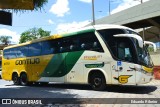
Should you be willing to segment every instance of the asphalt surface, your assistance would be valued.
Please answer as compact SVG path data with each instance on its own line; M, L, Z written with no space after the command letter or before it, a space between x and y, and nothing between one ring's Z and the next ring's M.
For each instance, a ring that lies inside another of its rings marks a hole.
M148 84L137 86L108 86L106 90L102 91L94 91L90 86L86 85L77 85L69 84L71 85L63 84L51 83L47 85L41 85L21 86L17 86L13 85L13 82L3 81L5 80L0 80L0 98L5 99L17 99L15 98L24 99L28 98L31 99L36 99L34 100L45 98L53 98L51 99L47 99L48 101L53 100L61 101L64 98L71 100L69 101L74 103L72 104L68 103L70 104L65 103L66 100L62 101L62 102L42 104L38 105L34 104L26 105L0 105L0 107L11 106L11 107L15 106L19 106L19 107L24 106L28 106L35 107L33 106L40 107L38 106L53 107L74 107L94 107L118 107L125 107L123 106L130 107L134 106L133 107L137 106L144 107L159 107L160 101L160 80L154 80ZM137 104L134 103L137 103L133 101L134 104L129 104L125 104L127 99L131 100L129 98L133 99L138 98L138 101L145 100L142 98L147 98L151 99L151 100L155 100L158 102L150 102L151 104L147 103ZM118 104L117 103L118 100L123 100L122 103ZM78 103L74 104L78 99ZM110 102L111 100L111 104L107 103ZM113 102L112 104L112 100L114 100ZM123 98L125 99L120 99ZM153 99L150 98L155 98Z

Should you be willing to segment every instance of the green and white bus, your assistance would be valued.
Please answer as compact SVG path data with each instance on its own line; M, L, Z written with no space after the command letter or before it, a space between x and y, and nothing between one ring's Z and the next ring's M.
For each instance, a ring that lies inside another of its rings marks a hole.
M26 85L30 83L37 82L42 82L46 83L51 82L58 82L68 84L90 84L94 90L104 90L107 84L124 85L136 85L151 82L153 75L153 64L149 54L145 48L144 43L141 37L133 30L129 28L123 26L113 25L96 25L94 26L86 27L73 32L62 34L58 34L48 37L32 41L25 43L7 47L3 50L2 67L2 78L6 80L13 80L14 84Z

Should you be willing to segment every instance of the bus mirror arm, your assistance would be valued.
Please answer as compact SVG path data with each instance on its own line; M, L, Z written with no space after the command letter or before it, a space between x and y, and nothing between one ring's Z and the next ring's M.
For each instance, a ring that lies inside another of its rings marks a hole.
M144 41L144 45L148 48L150 44L151 46L152 44L154 52L158 51L157 50L157 49L156 45L152 42L148 41Z
M143 48L143 39L139 36L135 34L117 34L112 36L117 37L126 37L130 38L130 37L134 38L138 40L139 47Z

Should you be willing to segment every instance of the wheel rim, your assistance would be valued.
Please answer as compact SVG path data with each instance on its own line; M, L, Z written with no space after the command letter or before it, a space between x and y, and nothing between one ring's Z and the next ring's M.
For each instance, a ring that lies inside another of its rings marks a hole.
M96 86L100 86L102 82L102 79L100 78L96 78L94 79L94 83Z
M93 86L96 88L100 87L102 84L102 79L99 77L97 77L93 79Z
M16 76L14 76L14 80L13 78L14 83L18 83L18 77Z
M24 73L21 77L21 82L22 84L26 84L27 82L27 77Z

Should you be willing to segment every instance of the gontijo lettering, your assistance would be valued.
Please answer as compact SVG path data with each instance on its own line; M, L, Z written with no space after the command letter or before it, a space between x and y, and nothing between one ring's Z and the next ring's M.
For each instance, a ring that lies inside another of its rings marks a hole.
M40 63L40 59L39 58L35 58L33 59L28 59L20 60L16 60L15 65L20 65L33 64L39 64Z

